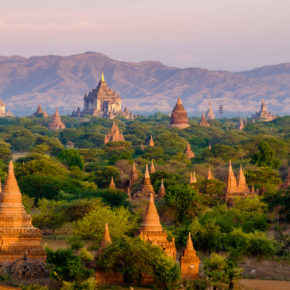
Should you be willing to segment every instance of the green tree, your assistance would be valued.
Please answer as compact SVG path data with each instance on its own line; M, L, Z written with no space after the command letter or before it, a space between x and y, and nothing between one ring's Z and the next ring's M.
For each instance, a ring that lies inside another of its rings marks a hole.
M252 159L253 163L255 163L259 166L261 167L266 166L274 168L278 168L280 165L280 161L277 157L276 159L276 153L268 143L264 141L261 141L258 146L258 150L260 150L255 154L253 155Z
M58 155L58 159L63 163L69 167L73 166L77 166L81 169L83 169L84 163L83 159L80 155L79 151L75 149L63 149Z
M0 140L0 159L4 161L4 162L8 162L12 157L10 149L10 144L7 143L2 140Z

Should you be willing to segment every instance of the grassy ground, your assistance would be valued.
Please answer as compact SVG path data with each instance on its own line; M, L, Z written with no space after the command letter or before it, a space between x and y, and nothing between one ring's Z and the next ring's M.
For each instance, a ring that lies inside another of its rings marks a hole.
M249 290L251 289L256 290L289 290L290 288L290 281L281 281L265 280L247 279L243 279L239 281L238 285L242 286L244 289Z

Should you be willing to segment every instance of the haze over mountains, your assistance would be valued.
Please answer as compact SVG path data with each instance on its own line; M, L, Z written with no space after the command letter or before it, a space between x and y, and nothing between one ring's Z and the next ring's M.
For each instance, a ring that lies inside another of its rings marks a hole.
M68 56L36 56L28 58L17 56L8 57L0 56L0 96L6 103L7 108L17 115L28 115L35 111L39 102L48 112L52 112L57 105L62 113L69 113L79 105L83 109L83 95L96 86L103 70L108 85L120 93L123 100L123 104L127 106L129 110L138 113L150 113L156 111L170 112L176 101L177 97L181 97L186 109L190 115L198 115L207 109L209 100L213 104L213 108L217 112L219 103L224 105L224 111L236 116L250 115L259 109L262 98L264 97L269 110L281 115L290 113L290 63L266 66L248 71L234 73L226 71L211 71L199 68L183 68L169 67L155 61L149 61L137 63L117 61L99 53L87 52L87 53Z

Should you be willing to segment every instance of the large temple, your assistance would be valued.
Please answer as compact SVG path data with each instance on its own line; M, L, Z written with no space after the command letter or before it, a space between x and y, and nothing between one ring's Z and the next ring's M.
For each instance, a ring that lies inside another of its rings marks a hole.
M11 160L9 164L8 174L3 188L3 192L0 195L0 263L11 263L23 258L24 257L38 261L45 261L46 255L41 245L42 234L41 234L40 230L32 226L32 220L31 216L27 214L22 203L22 198L14 173L13 164Z
M5 103L1 98L0 101L0 117L13 116L12 112L9 110L6 112L6 107Z
M181 98L178 98L177 102L172 112L171 117L170 123L170 127L175 127L181 129L183 129L189 127L187 113L181 101Z
M263 98L261 105L260 111L253 115L254 120L260 120L266 122L274 120L277 117L271 113L267 111L267 108L264 100Z
M54 116L53 114L53 118L52 120L49 124L49 130L60 130L65 129L65 125L62 121L58 112L58 108L57 107Z
M101 79L98 84L96 88L92 89L89 93L84 95L84 108L81 113L80 108L73 112L71 116L74 117L78 117L82 116L87 115L104 118L113 119L117 116L122 116L128 119L133 119L136 117L125 108L122 112L121 107L121 103L122 103L120 94L114 91L107 84L104 77L103 72L101 75Z

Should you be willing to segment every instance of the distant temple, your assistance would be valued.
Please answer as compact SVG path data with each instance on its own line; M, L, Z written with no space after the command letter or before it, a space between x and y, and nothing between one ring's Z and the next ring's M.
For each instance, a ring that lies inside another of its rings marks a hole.
M196 183L197 181L195 171L194 171L190 173L190 179L189 184L191 184L191 185Z
M253 117L255 120L260 120L266 122L274 120L277 117L271 113L267 111L266 105L264 100L263 98L261 105L260 111L256 113Z
M242 130L244 129L244 123L242 119L240 117L239 125L238 123L237 129L241 131Z
M11 160L9 164L8 174L4 186L3 191L0 196L0 235L1 239L0 256L0 263L11 263L23 258L24 257L38 261L45 261L46 255L41 245L42 234L41 234L40 230L32 226L32 220L31 216L27 214L22 203L22 198L14 173L13 164Z
M48 117L48 116L47 112L43 110L40 104L39 104L37 109L35 113L33 113L33 116L38 117L46 117L44 118Z
M209 103L209 107L207 112L206 113L206 119L209 120L215 120L215 115L213 111L211 103Z
M159 190L158 195L159 198L163 198L166 194L166 192L163 180L162 178L161 183Z
M135 198L143 197L147 197L151 194L155 195L155 192L153 186L152 186L149 172L148 168L148 164L146 164L145 172L143 180L143 184L141 186L140 190L135 193Z
M139 181L138 170L137 172L135 161L133 161L132 168L130 174L130 182L129 180L130 185L137 183Z
M154 147L155 146L154 143L152 135L151 134L148 145L150 147Z
M58 112L58 108L57 107L54 116L53 114L53 118L52 120L49 124L49 127L47 127L51 130L60 130L65 129L65 125L61 120L60 116Z
M210 127L210 125L207 121L204 113L203 112L201 120L199 124L201 126Z
M195 155L193 151L192 152L191 147L189 143L188 142L186 148L184 152L189 160L190 159L191 159L195 157Z
M227 202L231 203L235 197L245 197L249 194L251 194L251 190L250 189L247 185L243 170L241 165L239 174L238 178L238 181L237 181L232 168L231 162L230 160L229 165L227 181L227 185L226 194L225 198Z
M181 129L183 129L189 127L187 113L181 101L181 98L178 98L177 102L172 112L171 117L170 123L170 127L175 127Z
M106 135L104 140L104 144L107 144L108 142L125 141L125 140L122 134L121 134L119 129L117 123L113 122L112 128L111 128L110 132Z
M122 116L128 119L135 119L136 117L125 108L123 112L121 109L121 105L122 101L119 93L118 94L109 87L106 83L103 72L100 81L96 88L92 90L84 96L84 108L82 112L81 112L80 108L72 112L71 116L78 118L82 116L87 115L104 118L113 119L117 116Z
M13 116L12 112L9 110L6 112L6 107L5 103L1 98L0 101L0 117Z

